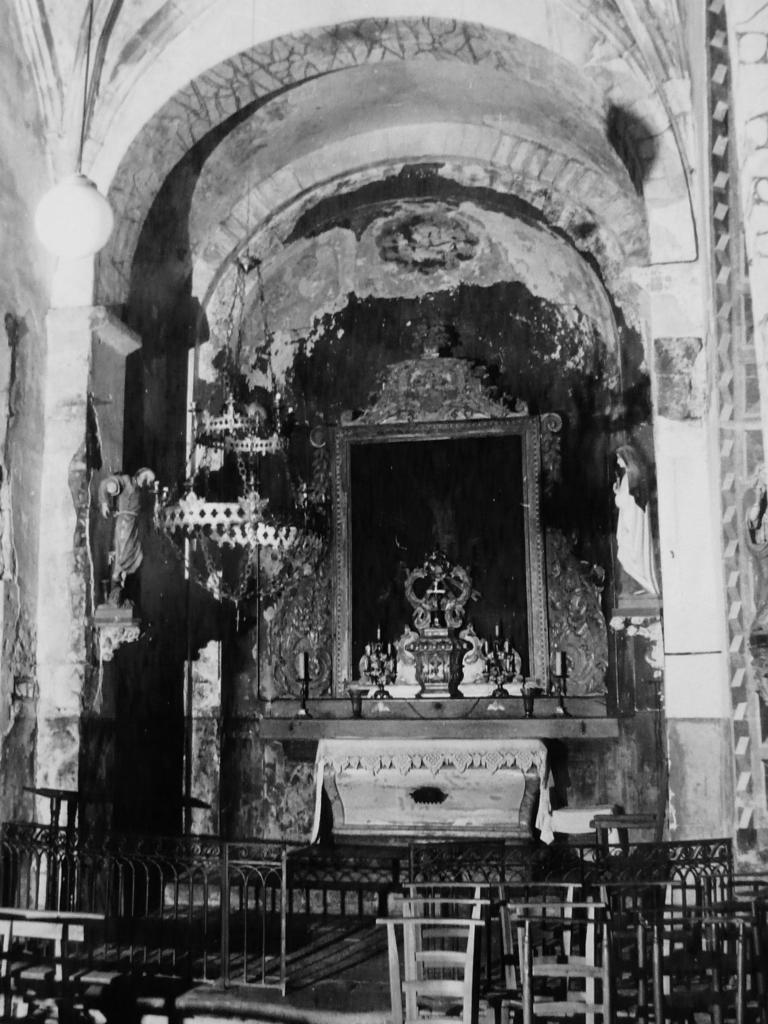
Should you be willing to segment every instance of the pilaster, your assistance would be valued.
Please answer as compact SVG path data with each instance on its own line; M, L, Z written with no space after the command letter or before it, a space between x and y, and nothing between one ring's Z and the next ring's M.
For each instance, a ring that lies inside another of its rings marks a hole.
M82 306L51 309L46 318L46 362L44 396L44 435L40 509L41 533L39 549L37 674L39 687L35 785L76 790L80 747L80 718L94 666L89 646L87 626L93 598L89 520L91 471L87 441L88 403L95 386L106 381L116 411L114 426L101 441L111 457L119 461L122 448L123 382L125 357L139 345L138 338L102 307Z
M723 586L717 432L712 383L715 370L705 318L706 284L701 261L650 268L647 281L651 330L650 357L654 406L654 427L664 619L664 698L669 764L669 838L682 839L731 833L733 825L732 755L730 741L726 613ZM710 751L713 756L701 758L702 750Z

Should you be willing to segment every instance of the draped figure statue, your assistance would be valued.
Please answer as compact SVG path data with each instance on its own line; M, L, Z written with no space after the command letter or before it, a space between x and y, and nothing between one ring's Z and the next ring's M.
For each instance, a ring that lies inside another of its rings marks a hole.
M137 571L143 561L143 553L140 541L138 518L141 506L141 491L154 487L155 473L147 468L142 468L134 475L114 474L107 477L99 484L98 497L101 512L105 519L114 518L113 550L111 554L111 573L108 603L112 605L120 605L126 578Z
M658 597L660 592L655 569L649 507L648 486L644 467L633 446L623 445L616 450L617 478L614 484L614 498L618 513L616 535L618 560L622 568L641 590Z

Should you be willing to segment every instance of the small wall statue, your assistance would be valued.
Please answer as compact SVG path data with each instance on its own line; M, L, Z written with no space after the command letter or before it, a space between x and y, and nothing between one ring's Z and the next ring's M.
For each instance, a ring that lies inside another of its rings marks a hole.
M746 547L754 561L754 576L753 580L755 612L749 631L749 646L752 657L757 687L764 701L768 704L768 490L765 467L760 466L756 472L751 484L752 501L746 512Z
M655 597L661 595L655 569L649 507L649 492L646 470L638 454L631 445L623 445L616 450L616 480L613 487L618 516L616 535L618 561L625 572L638 587L637 593L645 592Z
M124 588L127 577L137 571L143 561L143 553L140 541L138 519L141 506L141 492L153 489L156 477L153 471L147 468L141 468L133 476L126 474L113 474L101 481L98 490L99 507L103 518L114 520L113 549L110 554L111 572L107 604L119 608L124 602Z

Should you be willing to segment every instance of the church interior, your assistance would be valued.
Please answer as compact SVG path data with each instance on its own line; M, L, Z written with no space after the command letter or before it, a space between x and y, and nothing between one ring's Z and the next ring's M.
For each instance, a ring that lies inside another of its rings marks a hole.
M725 842L736 873L768 874L768 69L768 6L760 0L346 0L184 0L11 0L0 8L1 298L7 344L0 346L0 731L3 904L33 907L19 864L37 850L36 907L88 911L73 875L77 851L143 841L221 858L271 857L279 874L295 854L314 879L323 857L346 856L349 875L444 846L500 843L506 851L575 849L601 814L639 846L687 851ZM200 895L187 881L188 909Z

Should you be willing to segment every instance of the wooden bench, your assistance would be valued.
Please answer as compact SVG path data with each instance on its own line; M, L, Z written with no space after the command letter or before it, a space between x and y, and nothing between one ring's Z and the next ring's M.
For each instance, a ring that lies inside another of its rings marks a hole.
M104 922L104 915L92 913L20 909L0 906L0 986L2 990L5 1019L11 1016L14 993L51 986L56 997L69 996L68 946L70 942L84 942L86 925ZM51 952L35 957L24 956L14 960L14 944L22 940L33 940L49 944Z

